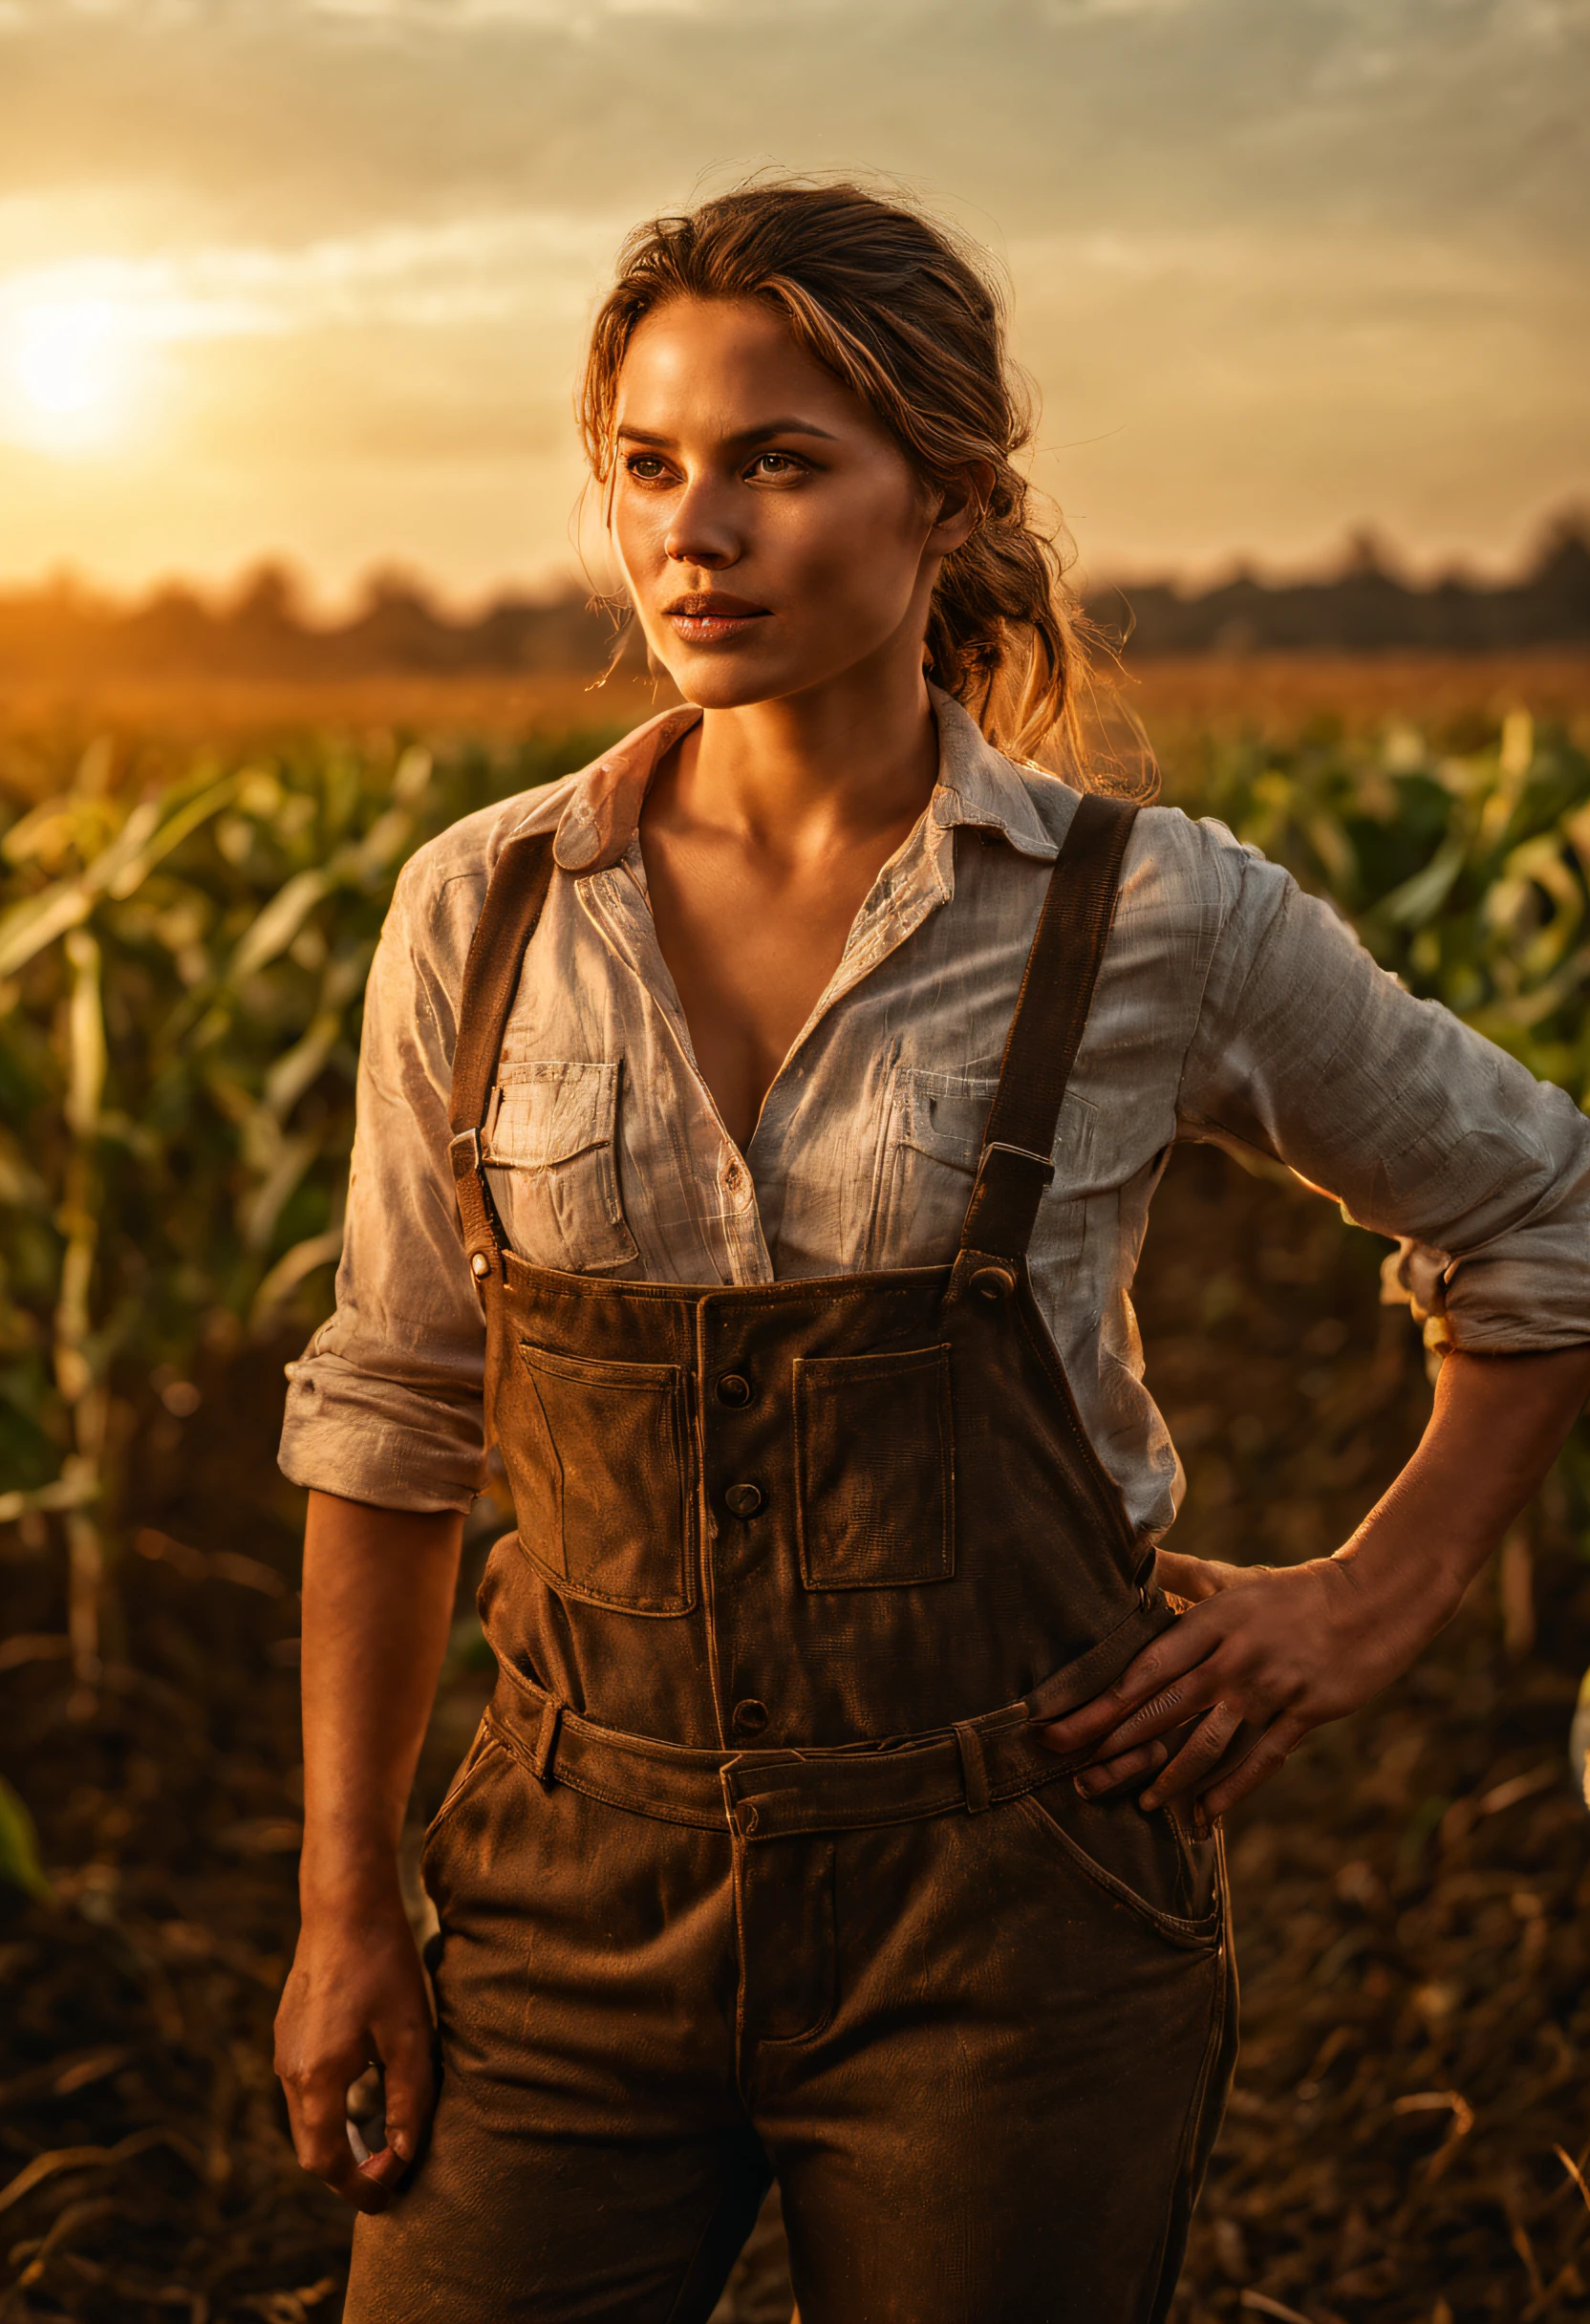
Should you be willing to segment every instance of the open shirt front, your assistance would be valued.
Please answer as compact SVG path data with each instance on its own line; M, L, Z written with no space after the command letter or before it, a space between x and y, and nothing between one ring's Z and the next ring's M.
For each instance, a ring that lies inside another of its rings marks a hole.
M491 1184L511 1246L529 1263L611 1277L717 1285L936 1264L953 1256L1022 970L1074 791L996 752L959 704L935 691L941 767L928 809L872 883L833 976L780 1069L744 1151L728 1136L701 1075L652 917L637 828L648 780L698 711L666 712L582 772L464 819L421 850L401 875L369 980L346 1235L334 1312L292 1371L280 1462L292 1481L379 1507L465 1510L483 1481L483 1320L456 1222L447 1099L463 964L494 864L509 838L551 829L559 868L510 1012L486 1134ZM1148 1388L1129 1294L1153 1189L1177 1138L1242 1144L1283 1160L1374 1231L1404 1239L1454 1345L1485 1353L1552 1349L1590 1340L1590 1125L1566 1096L1381 970L1334 912L1219 825L1158 807L1138 815L1091 1015L1071 1079L1031 1252L1032 1280L1091 1439L1138 1529L1156 1537L1174 1517L1182 1472Z

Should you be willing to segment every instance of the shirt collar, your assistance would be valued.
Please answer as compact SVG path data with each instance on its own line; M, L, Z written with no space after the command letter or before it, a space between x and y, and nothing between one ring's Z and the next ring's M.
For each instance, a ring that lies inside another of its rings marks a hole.
M1031 785L1035 778L1048 784L1059 779L1015 764L986 740L974 718L958 700L935 687L930 687L937 721L940 754L938 778L930 807L930 820L943 831L960 825L998 832L1021 854L1050 862L1056 857L1059 843L1035 804Z
M583 874L609 869L622 860L634 843L647 788L663 755L701 719L700 708L683 704L653 718L577 774L556 832L553 856L561 869ZM1030 777L986 741L974 719L958 701L936 687L930 687L939 736L939 769L928 820L941 833L960 825L999 832L1021 854L1052 861L1058 844L1039 812L1029 788Z

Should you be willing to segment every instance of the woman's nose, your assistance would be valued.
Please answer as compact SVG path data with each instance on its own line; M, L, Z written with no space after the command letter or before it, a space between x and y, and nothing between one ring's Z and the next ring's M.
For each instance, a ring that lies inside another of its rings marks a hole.
M737 561L741 546L720 500L708 484L687 488L674 508L665 538L665 552L670 560L718 570Z

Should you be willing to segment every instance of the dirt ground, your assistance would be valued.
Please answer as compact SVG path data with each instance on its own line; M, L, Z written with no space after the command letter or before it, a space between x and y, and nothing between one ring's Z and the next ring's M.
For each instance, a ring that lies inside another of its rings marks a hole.
M118 2324L336 2324L347 2246L346 2216L294 2167L269 2066L269 2022L290 1947L301 1785L295 1718L297 1500L270 1462L284 1348L219 1354L198 1377L204 1400L186 1423L151 1410L136 1432L130 1548L118 1576L123 1628L96 1718L69 1719L58 1555L6 1537L1 1763L38 1816L54 1902L0 1902L0 2317ZM1574 2173L1590 2165L1585 1911L1590 1900L1590 1823L1569 1779L1564 1745L1579 1673L1590 1657L1590 1571L1558 1535L1547 1506L1410 1677L1357 1718L1317 1736L1232 1826L1245 2034L1237 2084L1179 2292L1174 2324L1264 2316L1325 2324L1502 2324L1590 2315L1590 2203ZM1379 1249L1315 1198L1194 1151L1178 1155L1156 1211L1140 1291L1150 1372L1192 1475L1176 1546L1242 1559L1296 1560L1341 1540L1415 1438L1429 1399L1414 1334L1376 1301ZM488 1678L465 1603L414 1806L419 1828L465 1741ZM776 2218L767 2218L727 2292L719 2324L782 2324L790 2308Z

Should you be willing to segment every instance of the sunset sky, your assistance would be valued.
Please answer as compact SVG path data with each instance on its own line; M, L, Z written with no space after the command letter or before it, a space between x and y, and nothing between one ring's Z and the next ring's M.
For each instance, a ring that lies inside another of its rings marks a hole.
M218 580L268 551L293 558L330 598L379 563L421 570L461 599L569 567L569 514L579 484L569 405L584 328L620 235L636 217L765 165L893 173L995 247L1014 277L1019 349L1043 392L1040 481L1059 495L1091 572L1207 571L1237 552L1283 566L1321 557L1366 521L1421 558L1511 559L1549 510L1589 494L1590 0L0 0L0 584L67 567L120 588L170 573Z

